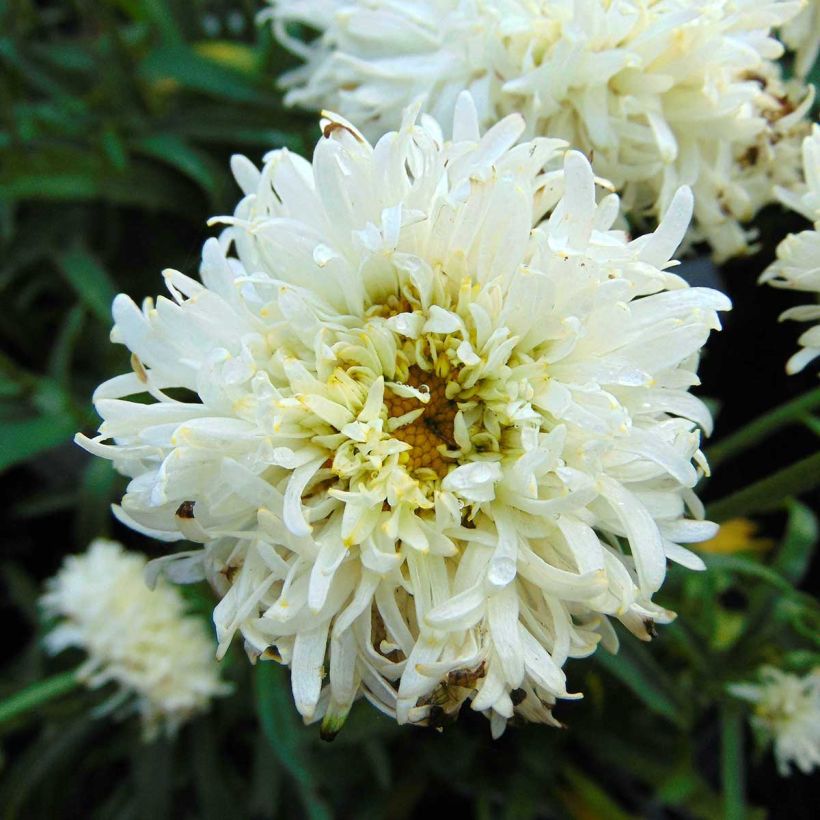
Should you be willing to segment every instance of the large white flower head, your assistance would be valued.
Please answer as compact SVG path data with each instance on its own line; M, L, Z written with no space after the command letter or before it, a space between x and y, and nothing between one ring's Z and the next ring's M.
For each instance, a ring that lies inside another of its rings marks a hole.
M802 77L808 76L816 62L820 48L820 0L807 0L804 8L798 15L787 22L780 31L780 36L783 41L795 54L795 72Z
M765 740L773 741L775 756L780 774L787 777L795 766L807 775L816 767L820 766L820 667L804 676L786 673L772 666L766 666L759 669L760 684L741 683L730 686L729 691L736 696L754 704L754 713L750 722Z
M803 164L805 183L796 190L777 189L777 193L783 203L804 216L814 224L812 229L789 235L779 244L776 252L777 258L761 276L761 282L766 282L776 287L811 292L815 297L815 304L791 308L783 313L780 318L817 322L800 336L799 341L802 348L789 359L786 370L790 373L797 373L820 354L820 307L816 300L820 294L820 126L815 123L811 134L803 142Z
M784 49L770 32L800 11L801 2L744 0L492 0L271 0L267 12L281 41L304 59L305 64L284 77L288 102L311 108L331 107L357 123L371 139L398 125L403 107L419 95L425 95L427 109L442 122L449 122L460 88L472 90L483 126L517 110L525 116L529 133L562 138L592 158L598 173L612 181L622 196L624 208L637 223L647 215L660 219L680 185L690 185L696 197L692 239L709 241L718 260L748 251L755 235L743 227L763 204L772 201L771 183L788 184L788 169L797 172L797 151L783 150L811 104L811 91L801 86L785 93L775 61ZM288 27L295 23L320 31L309 45L294 37Z
M140 530L170 540L186 538L206 543L204 569L223 596L214 614L222 647L240 630L252 657L276 658L291 666L295 704L306 719L324 718L324 731L334 733L360 693L401 722L435 723L470 699L499 733L513 714L549 723L555 697L568 697L562 667L567 658L591 655L599 641L616 648L610 615L647 640L653 623L672 616L650 600L664 579L667 558L697 568L701 561L680 545L715 533L692 491L701 463L698 425L708 430L711 417L690 392L700 350L729 300L717 291L691 287L666 268L691 216L692 193L681 189L657 232L632 240L611 227L619 212L616 195L596 203L594 173L581 153L568 152L561 172L562 142L541 138L517 145L525 122L513 114L481 136L475 108L468 93L457 102L452 140L444 141L437 122L410 109L400 129L371 146L349 122L327 113L312 163L279 149L269 154L261 171L241 157L232 166L245 195L222 236L205 244L199 283L174 270L164 274L173 299L147 300L141 310L124 295L115 300L113 339L132 349L134 371L99 386L94 399L103 421L98 438L78 440L133 478L117 515ZM180 386L197 394L182 402L165 391ZM170 571L190 575L196 555ZM148 393L153 403L122 399Z
M230 689L219 678L214 642L200 618L185 614L185 603L178 590L161 578L153 591L145 585L146 560L141 554L127 552L116 542L97 539L83 555L67 557L60 571L49 581L41 602L45 615L58 620L45 639L46 648L54 654L68 647L79 647L89 655L77 674L92 689L114 682L119 689L103 710L124 708L123 714L136 712L140 715L146 739L152 739L161 731L171 733L192 716L207 709L212 698L226 693Z

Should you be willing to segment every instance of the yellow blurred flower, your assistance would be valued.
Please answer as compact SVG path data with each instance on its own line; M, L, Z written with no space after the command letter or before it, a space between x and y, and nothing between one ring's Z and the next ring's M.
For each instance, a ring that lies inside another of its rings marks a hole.
M696 546L699 551L715 554L730 554L747 551L762 552L770 550L774 545L774 540L767 538L759 538L755 537L759 527L755 522L746 518L736 518L721 524L717 536Z

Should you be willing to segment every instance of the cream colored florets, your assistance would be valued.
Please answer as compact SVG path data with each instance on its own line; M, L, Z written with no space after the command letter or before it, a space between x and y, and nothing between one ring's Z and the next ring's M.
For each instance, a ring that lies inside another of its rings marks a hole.
M690 185L695 196L694 222L689 239L709 242L718 261L751 250L756 236L747 226L762 206L773 201L772 184L789 185L798 176L799 144L807 129L805 119L812 100L811 89L796 81L786 89L776 61L784 49L772 32L799 12L801 3L779 0L569 0L563 2L536 0L273 0L266 14L282 42L305 60L303 65L284 77L288 102L310 108L332 108L354 121L371 140L398 126L403 107L423 95L426 109L442 123L449 123L459 90L469 88L476 101L482 126L487 127L505 115L518 111L525 116L528 134L563 138L593 160L597 172L612 181L621 195L624 210L634 224L660 219L680 185ZM320 32L309 44L295 37L294 23Z
M805 217L813 223L813 228L789 235L777 247L777 258L761 277L761 281L777 287L811 293L815 303L788 309L779 318L815 323L798 338L802 349L789 358L786 371L793 374L801 371L820 354L820 270L820 126L814 124L812 134L804 139L802 147L804 182L792 190L778 189L777 193L783 204Z
M72 646L82 649L88 656L78 674L88 687L97 688L113 682L119 689L107 704L106 710L121 708L124 714L135 712L141 716L146 739L151 739L160 731L171 732L195 714L207 709L212 698L227 693L228 687L220 681L214 643L201 619L186 614L184 601L178 590L162 579L150 590L143 579L147 560L139 554L126 552L118 543L99 539L93 542L85 554L68 557L59 573L50 580L41 601L45 615L58 621L45 638L47 649L54 654Z
M820 765L820 667L803 676L786 673L772 666L764 666L760 671L758 684L736 684L729 687L732 694L753 704L752 725L766 742L772 742L779 772L784 776L791 775L793 765L805 774L809 774Z

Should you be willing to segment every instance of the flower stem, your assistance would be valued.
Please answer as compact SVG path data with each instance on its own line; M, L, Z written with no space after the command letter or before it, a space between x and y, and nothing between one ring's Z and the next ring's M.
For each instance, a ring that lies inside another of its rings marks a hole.
M721 718L721 767L725 820L744 820L746 815L743 736L742 714L735 704L727 704L722 707Z
M707 449L708 462L712 468L734 457L765 439L782 428L795 423L800 423L805 415L816 408L820 407L820 386L760 416L733 434L722 439Z
M34 683L0 702L0 725L17 717L71 691L78 686L80 682L76 675L76 671L64 672Z
M708 517L719 522L736 517L769 511L778 508L788 498L810 490L820 484L820 451L738 491L708 506Z

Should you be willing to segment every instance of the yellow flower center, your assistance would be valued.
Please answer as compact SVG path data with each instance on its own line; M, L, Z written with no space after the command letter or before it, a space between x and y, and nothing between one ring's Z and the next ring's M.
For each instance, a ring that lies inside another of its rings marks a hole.
M421 473L420 477L424 477L423 471L432 471L439 478L443 478L455 464L442 450L456 448L453 430L455 417L458 409L455 402L445 397L446 382L435 374L429 373L414 365L410 369L405 383L430 395L429 403L425 404L414 397L401 397L387 391L383 399L390 418L396 418L419 409L424 410L418 418L394 431L393 437L410 445L412 449L403 454L402 461L410 474Z

